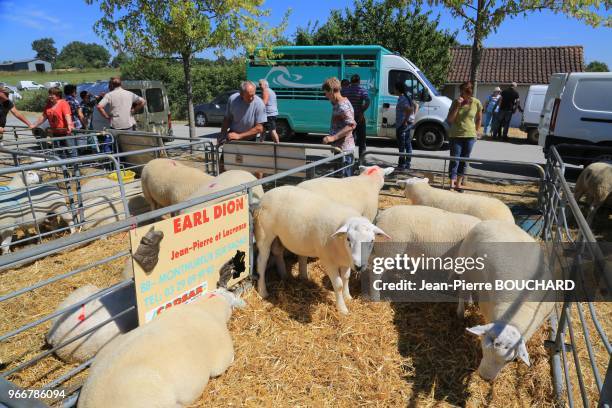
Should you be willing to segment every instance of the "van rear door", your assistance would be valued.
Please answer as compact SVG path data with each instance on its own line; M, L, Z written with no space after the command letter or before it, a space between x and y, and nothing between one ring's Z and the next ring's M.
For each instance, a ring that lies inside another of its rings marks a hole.
M157 87L145 89L145 98L147 102L148 118L147 128L150 129L149 131L157 133L161 135L166 135L168 131L168 111L166 108L166 97L162 88Z
M539 135L539 139L538 141L539 145L544 147L546 142L547 137L551 134L550 129L551 120L556 100L561 98L568 74L562 73L564 74L554 74L551 76L550 83L547 90L540 118L538 131Z

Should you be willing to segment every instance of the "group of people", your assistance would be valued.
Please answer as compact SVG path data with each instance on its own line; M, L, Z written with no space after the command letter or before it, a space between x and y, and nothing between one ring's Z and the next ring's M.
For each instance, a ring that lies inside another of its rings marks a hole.
M228 102L218 142L219 144L234 140L245 140L254 139L257 135L261 135L260 140L265 140L267 133L276 144L280 141L276 128L276 118L278 114L277 98L275 93L269 86L267 80L261 78L259 85L261 92L261 98L257 94L257 87L253 82L249 81L242 82L238 93L231 95ZM350 82L346 80L347 84L343 85L337 78L329 78L322 84L322 89L326 97L332 104L332 110L329 134L322 139L323 143L339 147L343 152L354 151L356 137L360 156L365 150L366 128L365 112L369 106L370 100L367 91L360 86L360 75L353 75ZM344 176L351 176L354 159L353 154L346 154L344 158Z
M507 139L512 116L517 110L523 112L520 102L519 93L516 91L517 85L514 81L509 87L502 91L500 87L496 87L491 95L488 97L484 107L484 121L483 125L484 131L484 135L499 139Z
M0 89L0 141L4 132L7 116L10 112L32 130L48 121L50 135L57 139L54 144L60 157L77 157L84 147L91 144L99 145L95 141L91 143L86 137L72 136L75 130L83 129L100 130L107 128L122 130L135 130L136 124L133 114L144 106L145 99L133 93L122 88L120 78L114 77L109 80L109 91L94 98L86 90L80 93L81 100L77 100L77 86L70 84L65 85L63 91L57 87L53 87L48 90L47 102L42 114L34 123L30 123L28 119L16 109L14 105L8 98L8 89ZM108 152L111 147L102 140L103 152Z

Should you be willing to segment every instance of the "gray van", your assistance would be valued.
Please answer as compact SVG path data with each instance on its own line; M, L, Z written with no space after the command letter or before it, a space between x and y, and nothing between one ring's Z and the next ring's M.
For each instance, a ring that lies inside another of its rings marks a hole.
M147 102L144 107L134 114L137 125L137 130L157 133L164 137L164 142L169 142L173 140L173 135L170 108L166 91L162 81L134 80L123 80L122 87L146 99ZM95 96L108 92L108 81L96 81L98 82L80 84L77 88L77 95L84 90ZM96 119L94 116L94 123Z
M136 80L126 80L122 82L122 87L146 99L146 105L135 113L134 117L137 123L137 130L156 133L165 136L163 141L168 142L173 141L173 136L171 116L167 93L163 84L161 81Z

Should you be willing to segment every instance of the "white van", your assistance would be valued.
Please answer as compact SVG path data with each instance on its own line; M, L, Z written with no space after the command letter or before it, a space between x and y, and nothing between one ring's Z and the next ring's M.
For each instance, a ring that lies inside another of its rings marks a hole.
M562 144L575 145L560 152L563 159L569 163L586 165L594 161L609 161L612 157L612 72L603 72L599 73L573 73L553 74L546 95L539 127L539 143L546 153L550 146ZM596 145L599 149L588 148Z
M527 133L527 138L531 144L538 144L538 129L546 92L548 88L548 85L530 85L527 96L525 101L523 115L522 113L521 123L519 127L522 131Z
M33 81L18 81L17 86L18 90L31 90L46 89L44 86Z

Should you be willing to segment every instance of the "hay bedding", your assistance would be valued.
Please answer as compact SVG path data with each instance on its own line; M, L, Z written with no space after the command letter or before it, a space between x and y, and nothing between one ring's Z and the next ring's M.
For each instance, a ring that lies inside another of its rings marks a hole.
M201 399L192 407L215 406L381 406L552 406L553 400L549 361L542 342L549 334L545 326L528 342L532 368L517 362L508 365L493 384L483 381L476 372L480 358L480 346L477 338L465 332L465 326L481 323L481 318L476 307L468 307L464 322L455 318L455 304L405 304L371 303L361 298L358 278L351 281L354 300L348 303L350 316L338 316L330 283L317 261L309 264L311 279L308 283L292 278L285 282L275 280L274 272L268 285L271 297L264 301L252 289L245 294L248 308L236 311L230 323L236 351L236 360L225 374L210 381ZM34 291L32 296L22 296L3 304L0 320L0 332L5 332L49 313L75 288L90 282L103 287L119 282L124 260L117 261ZM5 293L68 270L127 248L125 232L64 254L51 256L20 269L0 272L0 293ZM39 353L48 327L49 322L15 337L1 346L2 372ZM8 379L23 387L39 386L75 367L51 356ZM402 202L402 198L383 195L380 200L380 209ZM606 304L606 312L599 316L603 322L611 323L612 309ZM63 385L77 385L85 379L86 371ZM585 357L586 351L583 345L580 349L581 358ZM293 274L297 276L297 265L293 265Z

